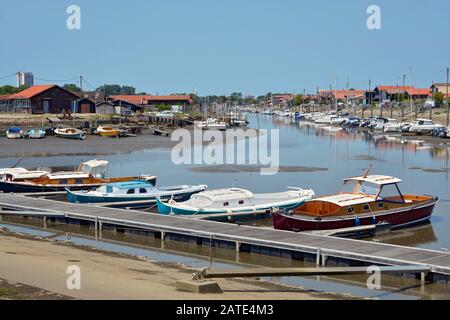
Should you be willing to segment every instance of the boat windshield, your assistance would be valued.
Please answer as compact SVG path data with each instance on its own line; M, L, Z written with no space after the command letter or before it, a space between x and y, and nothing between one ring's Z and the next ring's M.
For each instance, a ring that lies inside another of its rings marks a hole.
M363 194L371 196L377 196L379 191L379 187L376 185L371 183L355 181L353 180L348 180L350 181L345 181L342 187L341 192L342 193L352 193Z

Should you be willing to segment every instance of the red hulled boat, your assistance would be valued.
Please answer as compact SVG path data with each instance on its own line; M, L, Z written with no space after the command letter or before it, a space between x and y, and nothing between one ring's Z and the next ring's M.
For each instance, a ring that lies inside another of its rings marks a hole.
M315 199L308 202L291 212L273 212L273 224L275 229L292 231L296 232L316 230L330 230L388 222L394 228L404 227L426 221L431 217L434 208L438 201L437 197L423 195L403 195L398 186L401 180L395 177L376 175L369 175L364 176L345 179L342 191L338 194Z

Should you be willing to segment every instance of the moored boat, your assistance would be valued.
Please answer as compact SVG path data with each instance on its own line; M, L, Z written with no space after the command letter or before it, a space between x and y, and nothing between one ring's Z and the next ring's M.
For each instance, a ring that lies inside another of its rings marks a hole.
M105 137L119 137L121 133L121 131L112 127L108 126L100 126L97 128L97 132L100 136Z
M46 132L44 130L40 129L31 129L27 131L25 135L26 135L27 138L32 139L41 139L45 137L46 136Z
M208 118L206 121L198 122L196 125L198 129L207 130L218 130L223 131L227 129L227 125L226 123L214 118Z
M54 131L55 136L68 139L83 140L86 138L86 137L83 131L75 128L56 128Z
M67 198L69 202L76 203L108 203L112 202L116 203L134 201L148 201L149 204L155 203L157 198L166 199L173 199L179 201L188 200L191 195L204 191L207 187L206 185L198 185L194 186L186 185L163 187L156 187L152 182L137 180L135 181L123 182L104 185L94 190L88 191L75 191L67 190Z
M6 132L6 135L8 139L20 139L24 137L24 134L22 129L18 127L11 127L13 128L8 128Z
M68 172L63 172L47 173L42 175L19 181L14 179L9 179L4 175L0 182L0 191L6 193L22 193L47 192L66 191L66 189L75 190L88 190L97 188L102 185L119 182L125 182L135 180L144 180L156 185L156 176L127 177L109 178L105 178L105 174L107 170L108 162L103 160L91 160L80 165L78 171Z
M193 195L188 201L182 202L177 202L171 199L167 204L159 200L157 202L158 210L160 214L188 215L217 214L236 213L247 213L251 214L269 212L272 208L287 209L294 209L313 197L315 193L311 190L295 189L284 192L265 194L254 194L248 190L236 188L228 188L203 192Z
M402 194L398 186L401 180L392 176L374 175L367 175L346 179L341 193L334 195L318 198L307 202L291 212L273 212L273 224L275 229L286 230L297 232L315 230L330 230L389 222L393 228L404 227L426 221L430 218L438 199L432 196Z

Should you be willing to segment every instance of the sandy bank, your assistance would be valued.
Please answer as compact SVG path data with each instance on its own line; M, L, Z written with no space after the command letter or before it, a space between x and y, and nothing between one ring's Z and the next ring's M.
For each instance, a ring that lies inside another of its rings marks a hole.
M344 299L348 296L313 292L306 290L253 280L222 280L218 281L225 293L218 295L199 295L175 291L175 281L189 279L194 271L180 265L152 262L140 258L90 250L46 241L38 241L21 237L16 237L4 232L0 232L0 279L5 279L10 282L20 283L41 289L45 292L55 293L55 297L72 297L78 299L151 299L175 300L198 299L248 299L252 300L267 299L271 300L278 299ZM67 276L66 271L70 265L78 265L81 269L81 290L67 290L66 285Z

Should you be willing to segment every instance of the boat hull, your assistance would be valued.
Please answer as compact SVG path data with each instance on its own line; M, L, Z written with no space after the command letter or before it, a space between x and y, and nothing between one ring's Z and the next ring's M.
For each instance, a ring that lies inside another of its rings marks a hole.
M100 187L101 184L77 185L41 185L24 183L16 182L12 182L0 181L0 191L4 193L30 193L53 192L61 192L66 190L66 188L70 188L70 190L88 190Z
M291 215L284 213L273 213L273 225L275 229L299 232L305 231L326 230L333 230L337 229L376 224L382 222L387 222L391 224L392 228L400 228L424 222L429 220L436 204L439 200L436 199L419 206L405 208L404 210L398 210L391 212L378 213L373 215L361 217L352 216L348 217L340 217L318 220L309 217L297 215Z
M8 139L21 139L23 138L23 134L21 133L13 133L7 132L6 135Z
M67 190L67 198L69 202L74 203L114 203L136 201L147 201L150 203L156 203L157 197L153 195L154 196L144 196L136 197L118 196L114 197L108 196L95 196L87 194L83 194L72 192L74 190ZM173 199L179 201L185 201L189 199L192 195L199 192L204 191L204 189L199 189L201 190L188 191L174 195L169 194L160 196L160 198L166 200Z
M99 134L100 136L105 137L118 137L120 135L120 131L100 131Z
M260 206L253 208L229 208L228 210L218 209L206 209L204 210L184 208L170 205L169 203L165 203L157 199L157 206L159 214L170 215L170 214L177 215L204 215L234 213L244 213L253 214L257 213L270 212L274 207L268 204L264 206ZM287 210L291 210L303 205L305 201L297 201L288 203L281 205L275 207L277 208Z

